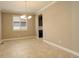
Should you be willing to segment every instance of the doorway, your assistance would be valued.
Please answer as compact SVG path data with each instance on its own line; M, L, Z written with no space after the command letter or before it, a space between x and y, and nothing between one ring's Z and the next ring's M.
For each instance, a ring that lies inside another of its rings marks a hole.
M38 34L39 38L43 38L43 18L41 13L38 17L38 27L39 31L38 29Z

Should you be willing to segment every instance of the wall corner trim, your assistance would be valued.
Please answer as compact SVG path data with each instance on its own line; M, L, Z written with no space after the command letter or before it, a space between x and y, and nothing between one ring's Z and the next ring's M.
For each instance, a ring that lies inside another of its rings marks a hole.
M37 14L41 12L46 9L53 4L57 2L55 1L53 1L47 5L36 12L35 14Z
M79 57L79 53L70 49L64 47L60 45L54 43L47 40L43 40L44 42L52 46L54 46L63 50L67 52L71 53L76 56Z

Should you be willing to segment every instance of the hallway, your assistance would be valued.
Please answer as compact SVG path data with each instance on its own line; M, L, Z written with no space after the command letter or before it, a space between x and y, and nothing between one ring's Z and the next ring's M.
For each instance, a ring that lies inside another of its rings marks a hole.
M62 57L66 57L66 58L74 56L73 55L69 53L55 47L52 47L52 46L45 43L40 39L41 40L31 39L21 39L19 40L15 40L5 41L4 44L0 44L0 57L5 58L18 58L16 57L23 58L27 57L30 58L37 58L35 57L40 58L46 58L55 57L53 58L57 57L56 58Z

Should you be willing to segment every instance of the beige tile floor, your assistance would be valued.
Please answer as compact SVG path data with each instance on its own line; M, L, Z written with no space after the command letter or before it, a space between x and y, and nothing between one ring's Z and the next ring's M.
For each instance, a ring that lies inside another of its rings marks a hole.
M45 43L41 40L31 39L23 39L19 40L12 40L4 42L4 44L0 44L0 58L69 58L75 56L71 54L62 50L55 47L49 45Z

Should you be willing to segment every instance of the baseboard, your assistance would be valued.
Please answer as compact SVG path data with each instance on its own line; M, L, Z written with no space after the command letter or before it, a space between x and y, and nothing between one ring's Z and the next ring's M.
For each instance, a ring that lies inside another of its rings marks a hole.
M26 39L35 39L37 37L35 36L27 36L29 37L24 37L14 38L2 39L4 41L15 40Z
M76 56L79 57L79 53L70 49L64 47L60 45L54 43L47 40L43 40L44 42L50 45L54 46L63 50L67 52L71 53Z

